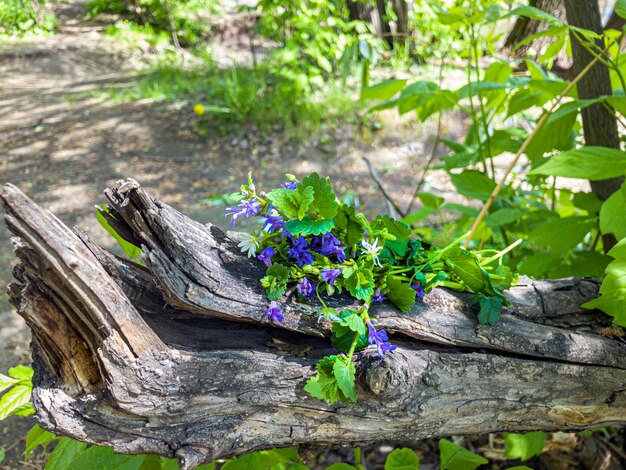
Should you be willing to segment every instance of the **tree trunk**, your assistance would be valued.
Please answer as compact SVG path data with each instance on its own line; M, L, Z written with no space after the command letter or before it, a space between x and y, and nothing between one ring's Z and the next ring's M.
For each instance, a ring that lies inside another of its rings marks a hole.
M613 114L600 103L585 108L581 110L584 131L585 143L591 146L601 146L620 149L620 142L616 119ZM599 6L596 2L590 2L586 0L565 0L568 24L583 28L602 34L603 29ZM598 62L577 84L579 100L591 99L612 94L612 87L608 68L603 64ZM580 44L573 34L571 40L575 74L578 75L594 58L592 54ZM612 194L619 189L624 180L624 177L600 181L591 181L591 187L594 193L602 200L606 200ZM617 243L613 234L603 235L603 242L605 253ZM605 48L603 43L599 38L596 42L600 48Z
M371 348L356 353L358 404L333 406L308 396L302 389L317 360L329 352L329 325L317 317L318 305L286 302L284 324L272 324L262 316L268 303L258 280L264 273L264 264L240 254L234 233L225 234L215 226L198 224L148 194L131 179L106 192L118 234L142 247L142 266L119 258L97 247L79 230L72 231L13 186L4 186L0 192L6 208L5 221L16 238L15 249L19 259L9 291L11 300L32 330L35 383L33 398L39 424L53 432L89 442L111 446L123 453L154 453L179 458L185 470L211 460L265 448L303 444L405 442L427 437L507 431L587 429L626 421L626 349L621 339L598 334L610 317L580 310L579 304L597 296L598 282L591 280L532 281L526 277L506 294L511 303L496 326L478 325L468 295L437 288L405 315L389 304L380 304L375 313L377 325L388 330L399 348L380 360ZM336 306L348 306L350 298L334 300Z
M543 30L547 29L544 22L536 20L532 20L527 17L518 17L506 38L503 47L511 49L517 46L521 41L534 34ZM529 5L537 8L549 13L557 18L564 19L565 15L563 4L563 0L530 0ZM530 46L530 44L520 49L518 53L520 56L524 55Z

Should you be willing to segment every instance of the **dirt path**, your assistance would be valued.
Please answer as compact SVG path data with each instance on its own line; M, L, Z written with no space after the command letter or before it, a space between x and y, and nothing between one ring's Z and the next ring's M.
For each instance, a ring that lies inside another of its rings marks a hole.
M336 131L329 141L287 142L279 136L261 136L252 129L241 129L233 135L200 137L193 130L192 103L167 104L154 101L114 104L85 93L91 90L127 83L137 74L127 67L134 53L101 34L104 26L85 20L81 3L53 3L59 22L59 31L56 36L26 43L0 45L0 182L11 182L22 188L35 200L51 210L68 225L80 225L99 245L115 249L114 242L97 224L93 215L93 205L105 202L101 190L121 178L132 176L166 202L202 221L212 221L226 227L222 207L212 207L202 203L205 196L235 191L252 168L259 187L271 188L281 183L284 173L305 174L314 170L333 177L337 191L355 191L366 211L383 210L382 198L372 183L361 155L367 154L389 185L391 193L400 199L409 196L415 176L430 152L431 127L423 127L418 132L420 140L403 144L415 130L408 128L398 134L383 131L366 145L349 128ZM0 372L4 372L11 366L29 361L28 332L20 318L12 312L6 296L6 284L10 282L13 257L9 235L4 224L0 225ZM31 425L27 419L3 421L0 427L0 447L12 447L4 464L16 468L23 444L14 445ZM222 42L218 50L229 50Z

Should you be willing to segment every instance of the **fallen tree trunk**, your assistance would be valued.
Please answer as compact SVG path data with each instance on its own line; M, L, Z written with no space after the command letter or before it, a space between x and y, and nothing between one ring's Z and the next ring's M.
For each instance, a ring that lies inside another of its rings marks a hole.
M609 317L579 309L581 303L597 296L598 282L590 280L533 281L524 277L508 294L511 305L496 326L479 326L468 295L437 288L408 314L400 314L391 304L381 304L376 313L377 324L391 332L398 349L381 360L370 348L356 354L358 404L333 406L308 396L302 389L317 360L330 352L328 324L318 319L317 306L292 302L284 306L285 324L270 324L263 315L267 302L259 282L264 265L239 253L234 234L225 234L216 227L197 223L148 195L135 181L129 180L107 191L114 227L126 239L142 247L142 265L123 260L97 247L81 231L71 230L13 186L5 185L0 192L19 261L9 291L11 300L33 331L33 355L36 372L33 398L40 424L53 432L89 442L110 446L123 453L153 453L180 458L183 468L260 449L303 444L405 442L433 436L504 431L584 429L626 421L626 349L621 339L598 334ZM335 301L347 306L348 298Z

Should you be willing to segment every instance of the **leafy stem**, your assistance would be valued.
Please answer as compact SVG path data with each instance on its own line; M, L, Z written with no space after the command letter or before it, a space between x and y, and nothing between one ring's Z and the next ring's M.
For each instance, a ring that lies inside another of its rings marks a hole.
M595 57L569 84L565 89L554 101L549 110L545 111L535 127L520 147L506 169L502 177L483 206L481 210L473 224L465 242L464 247L468 248L480 225L497 196L503 187L510 174L520 158L526 151L535 137L545 124L550 116L552 115L561 101L577 84L598 62L598 57Z

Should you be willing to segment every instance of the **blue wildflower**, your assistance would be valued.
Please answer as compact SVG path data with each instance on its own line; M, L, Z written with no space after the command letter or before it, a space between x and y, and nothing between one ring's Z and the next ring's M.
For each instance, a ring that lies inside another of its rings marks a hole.
M330 253L334 250L335 246L340 245L340 240L335 237L331 232L327 232L322 235L321 240L321 250L322 254L327 255L325 254Z
M261 251L262 252L258 255L258 259L265 263L269 268L272 265L271 260L272 257L275 253L275 248L270 246Z
M259 203L255 200L246 200L242 201L238 204L238 208L226 208L227 213L226 215L232 214L232 226L234 229L237 217L245 216L246 219L251 216L255 216L259 213L261 208Z
M293 181L289 181L284 183L279 187L292 190L295 190L298 184L301 184L298 182Z
M282 310L280 306L275 301L271 301L269 306L265 312L264 315L269 318L272 322L277 320L280 324L284 320L284 316L281 312Z
M296 239L291 238L292 242L292 248L289 249L288 252L291 257L298 261L299 268L305 265L310 265L313 261L313 255L307 250L308 244L304 237L299 237Z
M265 218L263 229L267 231L268 233L272 233L276 230L284 228L285 225L284 222L280 216L276 214L267 214Z
M344 251L346 248L340 245L340 240L334 236L331 232L327 232L321 236L321 240L320 238L315 239L315 244L319 246L319 251L322 255L327 256L331 256L335 255L339 263L343 262L346 258Z
M332 253L336 256L338 262L341 263L346 259L345 252L345 247L341 246L335 246Z
M296 288L298 292L299 293L304 296L312 296L315 290L315 284L310 282L306 277L302 278Z
M321 272L320 276L323 280L323 281L332 286L333 286L335 281L341 273L342 271L339 269L322 269Z
M372 298L372 301L375 302L382 302L386 300L387 299L385 295L378 289L377 289L374 294Z
M410 286L415 290L416 294L416 296L419 300L423 300L424 296L424 290L421 284L419 283L414 283Z
M368 341L370 345L376 344L377 352L380 358L384 358L384 353L395 350L397 347L388 342L388 336L386 331L382 330L376 331L376 330L370 321L367 321L367 326L369 330Z

